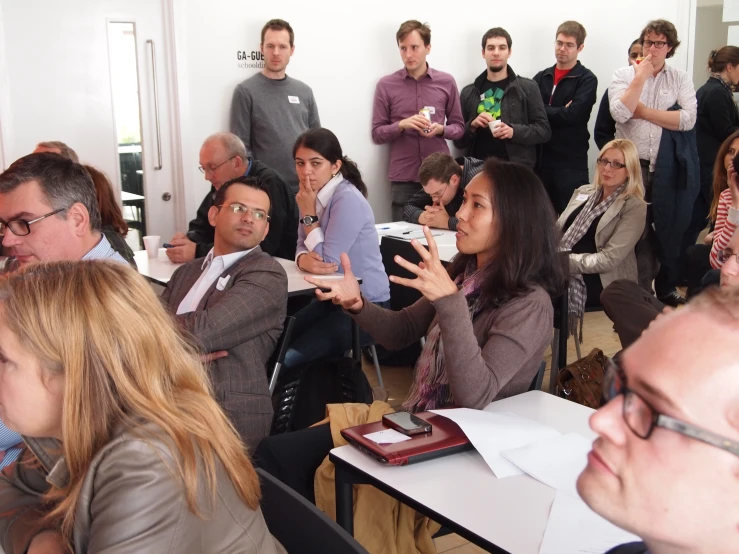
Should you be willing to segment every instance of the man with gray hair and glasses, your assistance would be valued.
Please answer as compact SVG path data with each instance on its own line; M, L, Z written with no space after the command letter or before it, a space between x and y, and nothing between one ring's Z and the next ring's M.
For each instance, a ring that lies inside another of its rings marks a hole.
M220 132L209 136L202 145L199 155L199 169L211 184L211 188L198 209L196 218L190 221L187 233L178 233L168 242L173 246L167 249L167 254L170 260L175 263L187 262L206 256L213 246L215 232L207 217L217 191L227 182L238 177L256 177L270 193L272 210L269 231L261 245L262 250L273 256L294 260L297 241L298 213L294 196L284 178L277 172L259 161L247 156L246 148L242 140L233 133Z
M34 153L38 153L49 152L58 154L76 163L79 163L79 159L77 154L73 149L63 142L59 141L45 141L37 144L33 152Z
M101 231L101 220L92 178L83 166L55 153L35 153L18 159L4 172L0 174L0 234L4 249L11 257L4 269L7 271L32 262L90 259L110 259L127 265L126 260L116 252ZM21 450L17 447L22 441L20 435L8 429L0 421L0 469L15 461ZM0 362L0 383L4 365Z
M609 554L736 553L739 545L739 511L739 361L732 347L739 336L739 286L706 289L684 308L657 318L634 344L624 351L619 361L608 366L604 390L608 403L591 416L590 426L598 435L588 456L588 464L576 483L579 494L594 511L615 524L641 537L645 542L619 546Z

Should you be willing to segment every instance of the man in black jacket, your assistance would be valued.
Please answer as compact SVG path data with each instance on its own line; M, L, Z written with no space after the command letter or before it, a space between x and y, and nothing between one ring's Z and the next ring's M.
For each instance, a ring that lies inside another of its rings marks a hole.
M462 138L454 141L455 147L466 150L468 156L483 160L490 156L523 164L533 168L536 164L536 145L547 142L552 134L538 88L532 80L517 76L507 62L511 54L512 41L508 32L501 28L494 28L487 31L482 38L482 55L486 62L487 69L471 84L461 91L461 103L465 124L465 132Z
M596 97L597 79L593 73L582 65L577 59L584 46L586 32L583 26L575 21L566 21L556 30L555 53L557 64L540 72L533 78L539 88L551 129L551 140L541 145L539 173L554 207L558 214L564 211L575 189L589 182L588 155L590 135L587 126Z
M190 222L187 234L178 233L168 242L173 246L166 251L171 262L181 263L205 256L213 246L215 232L208 219L208 211L213 205L215 194L225 182L238 177L245 176L258 178L269 191L271 198L271 217L269 231L260 246L262 250L273 256L289 259L294 259L297 239L298 214L294 196L281 175L261 162L247 156L243 141L237 136L231 133L216 133L206 139L200 151L200 170L212 185L197 211L196 218Z

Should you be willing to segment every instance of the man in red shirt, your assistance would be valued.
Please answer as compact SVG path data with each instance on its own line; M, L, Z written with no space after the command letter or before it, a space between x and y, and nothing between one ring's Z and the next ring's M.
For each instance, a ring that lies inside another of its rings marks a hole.
M575 189L590 182L588 170L588 153L590 136L587 126L596 97L597 77L578 61L578 54L583 51L586 32L583 26L575 21L566 21L557 28L555 46L556 65L538 73L533 79L539 87L552 133L551 140L542 145L537 169L558 215L564 211Z

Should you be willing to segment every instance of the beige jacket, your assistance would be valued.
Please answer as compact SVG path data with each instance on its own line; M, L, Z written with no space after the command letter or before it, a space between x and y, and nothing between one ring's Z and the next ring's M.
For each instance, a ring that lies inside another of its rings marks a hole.
M631 196L624 198L623 196L616 199L601 218L596 229L595 238L597 252L592 254L569 254L569 269L572 274L600 274L603 289L615 280L622 279L638 282L638 273L634 248L644 231L646 219L647 204L641 199ZM576 189L566 208L557 221L561 230L573 212L585 203L595 191L595 186L589 184Z
M197 500L205 519L200 519L189 510L181 486L169 471L174 463L171 452L157 427L149 423L141 428L148 438L141 438L143 433L121 429L117 436L97 452L83 481L75 518L72 547L75 554L102 552L116 554L286 554L281 545L270 535L260 509L252 510L240 500L221 463L216 467L217 491L214 508L210 509L210 493L200 487ZM34 469L26 464L17 463L12 478L0 476L0 525L1 551L10 554L25 553L31 539L39 530L39 518L45 510L39 495L48 490L48 483L62 485L68 481L68 473L64 459L52 453L56 442L50 439L26 439L27 445L37 455L42 467ZM202 472L199 477L202 484L206 478Z

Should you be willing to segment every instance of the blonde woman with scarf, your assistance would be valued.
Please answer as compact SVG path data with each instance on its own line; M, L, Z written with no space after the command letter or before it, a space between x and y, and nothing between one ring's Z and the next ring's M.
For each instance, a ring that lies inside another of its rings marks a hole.
M647 208L644 197L640 164L636 147L630 140L616 139L604 145L597 160L596 173L593 183L576 189L568 205L557 221L563 233L561 244L561 251L569 251L569 268L571 275L569 287L569 314L570 332L582 342L582 321L585 308L600 305L599 297L602 290L615 280L624 279L638 282L637 263L634 248L644 231Z
M565 271L558 255L559 234L553 208L540 181L529 167L490 158L466 187L458 218L456 242L459 253L447 269L441 263L435 243L427 227L423 228L429 245L428 250L415 239L412 244L424 260L417 266L397 256L396 261L417 276L413 279L389 278L394 282L419 290L424 296L414 304L396 313L365 300L346 254L340 256L345 275L341 281L325 281L307 276L308 281L331 290L316 292L318 299L340 305L378 342L389 349L400 349L426 336L426 343L415 368L414 381L403 408L413 412L453 406L481 409L493 401L525 392L534 378L552 336L553 312L551 297L561 293L565 285ZM265 438L256 451L257 464L311 500L314 496L314 473L339 438L333 418L331 424ZM357 520L355 537L378 537L377 533L358 531L362 522ZM356 405L338 405L347 412ZM315 500L321 505L317 487ZM369 412L376 413L377 402Z

